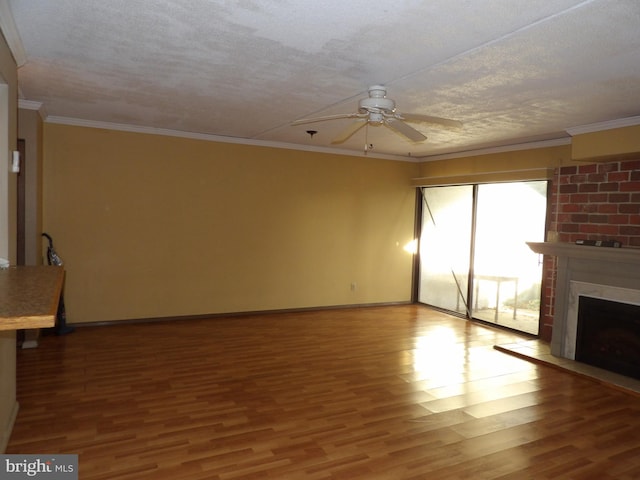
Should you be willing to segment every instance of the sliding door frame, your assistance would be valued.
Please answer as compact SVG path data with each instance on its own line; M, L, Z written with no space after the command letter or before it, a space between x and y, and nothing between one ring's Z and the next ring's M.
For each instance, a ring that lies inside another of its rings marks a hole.
M543 298L546 286L545 276L543 268L541 281L540 300L538 319L538 334L533 334L490 322L474 317L472 306L475 299L474 285L475 281L475 248L476 242L478 193L480 184L507 183L523 183L529 181L547 181L546 190L546 210L544 232L549 230L551 212L549 208L551 204L551 182L547 179L533 179L531 180L514 180L510 182L487 182L468 184L472 186L471 236L469 247L469 267L467 287L467 307L465 313L453 311L429 305L431 307L468 320L516 331L525 335L540 337L541 323L543 316ZM416 187L415 227L414 234L418 244L413 264L412 297L412 302L423 304L420 300L421 274L420 242L423 228L424 198L423 189L443 187L456 185L431 185Z
M415 197L414 235L413 238L416 239L416 251L413 256L412 271L411 296L411 303L419 303L420 275L420 251L419 244L421 236L423 207L422 191L422 187L417 187Z

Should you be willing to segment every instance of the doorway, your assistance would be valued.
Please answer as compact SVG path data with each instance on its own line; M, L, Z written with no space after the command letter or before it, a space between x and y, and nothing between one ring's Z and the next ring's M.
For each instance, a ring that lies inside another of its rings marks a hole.
M470 318L535 335L539 333L540 306L542 275L542 265L538 255L531 251L525 243L543 241L545 231L548 181L529 181L505 183L434 187L421 188L422 206L419 258L419 286L418 301L439 308Z

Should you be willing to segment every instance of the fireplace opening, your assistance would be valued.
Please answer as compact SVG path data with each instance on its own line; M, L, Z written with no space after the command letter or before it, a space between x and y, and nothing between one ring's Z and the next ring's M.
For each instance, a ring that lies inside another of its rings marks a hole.
M632 304L585 296L579 296L576 347L575 359L585 363L634 378L640 379L640 306Z

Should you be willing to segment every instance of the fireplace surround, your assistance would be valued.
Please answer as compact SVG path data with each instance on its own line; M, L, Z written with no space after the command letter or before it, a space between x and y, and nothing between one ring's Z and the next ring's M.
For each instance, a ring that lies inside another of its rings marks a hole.
M552 355L579 361L576 356L579 298L583 296L610 300L626 304L640 305L640 249L632 248L619 248L588 246L569 243L543 242L528 242L529 247L536 253L557 257L557 276L555 288L555 298L553 326L550 348Z

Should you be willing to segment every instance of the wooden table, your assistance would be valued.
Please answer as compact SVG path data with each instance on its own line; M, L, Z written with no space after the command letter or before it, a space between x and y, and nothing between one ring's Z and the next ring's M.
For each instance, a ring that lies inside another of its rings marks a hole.
M55 325L58 303L61 295L64 277L64 268L57 266L18 266L0 270L0 330L11 330L54 327Z
M499 317L500 291L501 283L506 282L514 282L515 286L515 294L513 312L513 319L516 319L518 292L518 277L491 275L474 275L475 285L475 310L478 310L479 287L480 281L490 281L496 283L496 310L494 319L495 323L498 323Z

